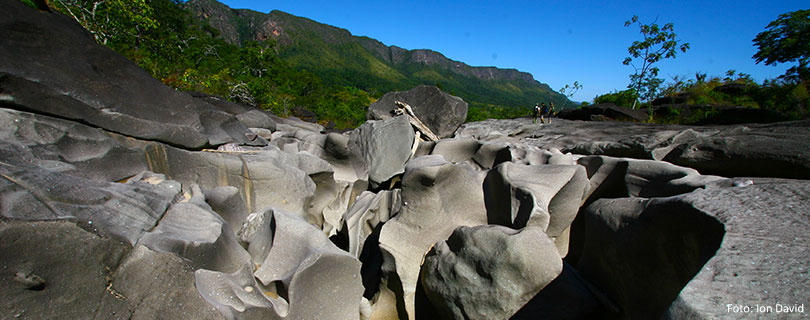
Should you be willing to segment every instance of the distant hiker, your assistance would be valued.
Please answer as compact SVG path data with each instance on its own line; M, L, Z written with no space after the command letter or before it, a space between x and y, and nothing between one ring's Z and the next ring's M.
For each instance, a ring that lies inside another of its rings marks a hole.
M547 111L546 116L548 119L548 123L552 122L551 121L551 118L554 114L554 106L553 102L550 102L549 105L549 107Z
M544 103L542 103L541 106L541 113L540 117L541 123L545 123L545 117L548 117L549 111L550 113L550 108ZM550 123L550 118L549 121Z
M532 113L533 119L533 123L536 123L537 121L538 116L541 110L539 104L536 104L533 109Z

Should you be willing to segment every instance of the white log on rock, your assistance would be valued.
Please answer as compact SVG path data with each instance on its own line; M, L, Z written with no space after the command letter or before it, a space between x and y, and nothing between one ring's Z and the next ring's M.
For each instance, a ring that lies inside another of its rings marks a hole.
M399 107L393 111L397 114L404 114L408 116L410 123L430 141L436 141L440 140L439 137L430 130L414 113L411 107L407 104L403 102L399 101L395 101L395 104Z

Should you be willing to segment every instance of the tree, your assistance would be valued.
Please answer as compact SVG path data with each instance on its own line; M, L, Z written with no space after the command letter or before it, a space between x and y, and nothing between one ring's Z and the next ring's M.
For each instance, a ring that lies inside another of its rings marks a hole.
M810 79L810 10L799 10L782 14L778 18L767 25L766 30L758 34L753 41L758 51L753 57L757 63L763 62L767 65L775 65L779 63L798 62L797 66L791 67L781 78L790 81L797 82Z
M97 42L106 44L110 41L131 41L138 42L145 31L157 27L157 22L153 17L153 10L145 0L55 0L56 8L66 14L70 15L94 36Z
M639 25L640 31L643 37L642 41L634 41L628 49L630 56L625 58L622 64L631 66L636 70L630 77L630 83L627 88L634 90L639 97L646 101L654 97L659 86L663 83L663 79L657 78L659 72L659 68L652 65L663 59L674 58L678 50L685 53L690 47L689 43L682 43L675 36L673 23L668 23L661 27L654 22L651 24L643 24L639 21L638 16L633 16L631 19L625 22L625 27L635 24ZM640 59L640 67L633 63L633 59ZM631 108L636 108L636 100Z
M574 81L573 85L565 84L565 86L559 90L559 92L567 97L568 98L564 100L563 105L560 110L565 109L566 106L568 101L572 98L575 93L581 89L582 89L582 85L577 82L579 81Z

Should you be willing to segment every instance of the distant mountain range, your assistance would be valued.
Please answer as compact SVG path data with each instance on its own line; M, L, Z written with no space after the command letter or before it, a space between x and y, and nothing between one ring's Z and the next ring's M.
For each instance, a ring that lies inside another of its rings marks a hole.
M461 97L470 104L480 106L529 107L538 102L552 102L561 107L566 97L552 90L548 85L535 80L531 74L512 69L502 69L494 67L475 67L449 59L438 52L426 49L408 50L395 46L388 46L377 40L368 37L352 35L348 30L324 24L276 10L266 13L245 9L233 9L215 0L189 0L185 5L195 19L208 24L227 42L238 44L252 40L259 41L276 40L279 56L294 67L312 72L329 84L353 86L378 94L396 90L407 90L419 84L437 85L445 91Z

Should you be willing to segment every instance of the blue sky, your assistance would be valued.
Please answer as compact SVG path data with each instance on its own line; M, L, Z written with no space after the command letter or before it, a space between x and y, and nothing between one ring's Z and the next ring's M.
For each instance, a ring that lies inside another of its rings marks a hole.
M691 49L673 59L660 62L661 76L667 80L675 76L694 78L696 72L720 77L729 69L751 74L757 82L783 74L790 65L768 66L755 63L751 56L756 53L752 39L781 13L810 8L808 1L749 1L440 1L290 1L226 0L222 2L233 8L247 8L262 12L278 10L349 30L353 34L374 38L388 45L394 45L408 49L430 49L440 52L449 58L475 66L493 66L516 69L530 73L539 81L549 84L555 91L577 80L584 87L572 99L579 101L591 101L596 95L625 89L633 69L620 63L627 55L627 46L641 37L636 26L624 27L624 22L636 14L644 24L656 21L661 25L671 21L680 40L691 43Z

